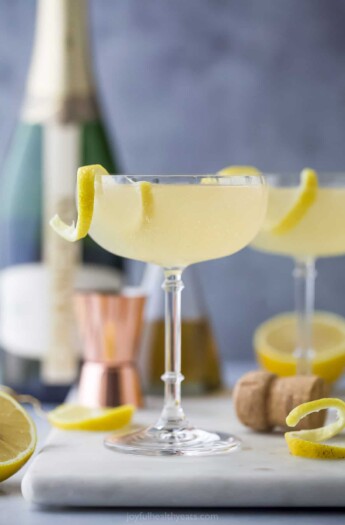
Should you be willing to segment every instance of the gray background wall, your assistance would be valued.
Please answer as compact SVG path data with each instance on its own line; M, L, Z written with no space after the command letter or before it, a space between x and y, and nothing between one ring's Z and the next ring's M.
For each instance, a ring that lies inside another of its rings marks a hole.
M307 165L323 170L343 170L345 166L345 2L341 0L198 0L91 0L90 5L95 65L105 115L113 143L117 147L125 171L147 173L208 172L228 164L253 164L264 170L298 170ZM207 304L223 355L228 359L251 358L251 332L257 324L277 312L291 309L293 299L291 277L292 263L289 259L259 254L247 249L232 257L199 265L203 288L207 295ZM35 0L0 0L0 163L4 156L21 102L32 40ZM343 257L318 262L317 307L345 315L345 261Z

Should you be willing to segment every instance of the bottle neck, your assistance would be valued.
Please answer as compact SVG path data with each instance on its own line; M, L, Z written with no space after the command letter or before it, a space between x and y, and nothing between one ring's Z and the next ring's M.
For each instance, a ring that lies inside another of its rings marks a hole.
M94 117L96 112L96 107L94 99L94 86L89 47L87 16L87 0L38 0L36 22L36 27L32 58L28 77L23 115L26 120L37 122L55 119L66 122L83 119L87 120Z

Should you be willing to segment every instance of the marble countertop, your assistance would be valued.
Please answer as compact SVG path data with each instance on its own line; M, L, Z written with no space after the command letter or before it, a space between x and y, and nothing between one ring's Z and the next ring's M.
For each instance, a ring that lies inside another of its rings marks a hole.
M49 520L49 525L72 525L82 523L86 525L94 524L96 520L99 525L112 525L128 523L163 524L201 522L206 524L223 523L240 525L261 523L266 525L277 524L283 525L293 523L307 525L311 524L315 525L322 524L327 520L327 524L343 524L345 520L345 510L339 509L238 509L160 509L136 508L100 509L96 508L90 509L42 509L29 504L24 500L21 494L21 481L26 468L0 485L0 510L2 523L13 523L15 518L16 525L46 525ZM39 450L46 438L50 429L48 424L33 415L38 428L39 441L37 450Z

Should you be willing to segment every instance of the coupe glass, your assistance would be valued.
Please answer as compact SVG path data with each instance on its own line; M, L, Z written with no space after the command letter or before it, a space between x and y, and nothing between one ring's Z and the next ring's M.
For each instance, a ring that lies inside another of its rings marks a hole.
M293 274L295 282L295 306L297 321L296 348L294 353L296 361L296 373L300 375L308 375L312 373L312 362L314 356L312 326L312 321L314 310L315 278L316 278L315 263L316 258L336 256L345 254L345 173L318 173L319 186L315 200L305 214L294 227L282 234L276 234L270 231L270 226L278 222L292 204L300 189L300 173L290 174L267 175L266 179L268 183L268 205L266 217L262 229L252 243L253 248L274 254L285 255L293 258L295 262Z
M161 378L165 385L163 410L157 422L148 428L120 436L112 435L105 440L105 445L121 452L148 455L194 455L224 453L238 449L241 442L232 435L202 430L194 427L188 422L181 404L181 383L184 378L181 372L181 293L183 289L182 272L188 265L232 254L246 246L258 232L266 211L266 188L262 176L142 176L107 175L96 179L94 211L90 234L99 245L114 254L158 265L164 268L165 314L165 371Z

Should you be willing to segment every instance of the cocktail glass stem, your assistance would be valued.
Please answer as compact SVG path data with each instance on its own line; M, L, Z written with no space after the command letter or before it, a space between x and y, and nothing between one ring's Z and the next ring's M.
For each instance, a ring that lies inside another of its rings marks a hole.
M162 288L165 292L165 371L162 377L165 387L164 406L158 421L153 425L131 433L120 436L116 435L108 436L105 441L106 446L123 452L147 455L203 455L223 453L238 450L241 445L240 440L230 434L219 432L210 432L190 425L181 406L181 383L184 378L181 372L181 293L183 289L182 274L182 269L178 268L164 270L165 278Z
M295 281L295 303L297 322L297 345L294 353L296 360L296 373L299 375L310 375L312 372L312 362L314 354L312 339L312 321L314 309L315 285L316 272L315 269L315 260L312 258L299 258L295 260L295 266L293 274Z
M188 423L181 405L181 383L184 378L181 372L181 294L184 287L182 279L182 269L165 269L164 274L165 278L162 287L165 293L165 372L161 377L165 384L164 397L164 406L160 417L155 427L160 430L164 429L168 431L180 430L187 427Z

